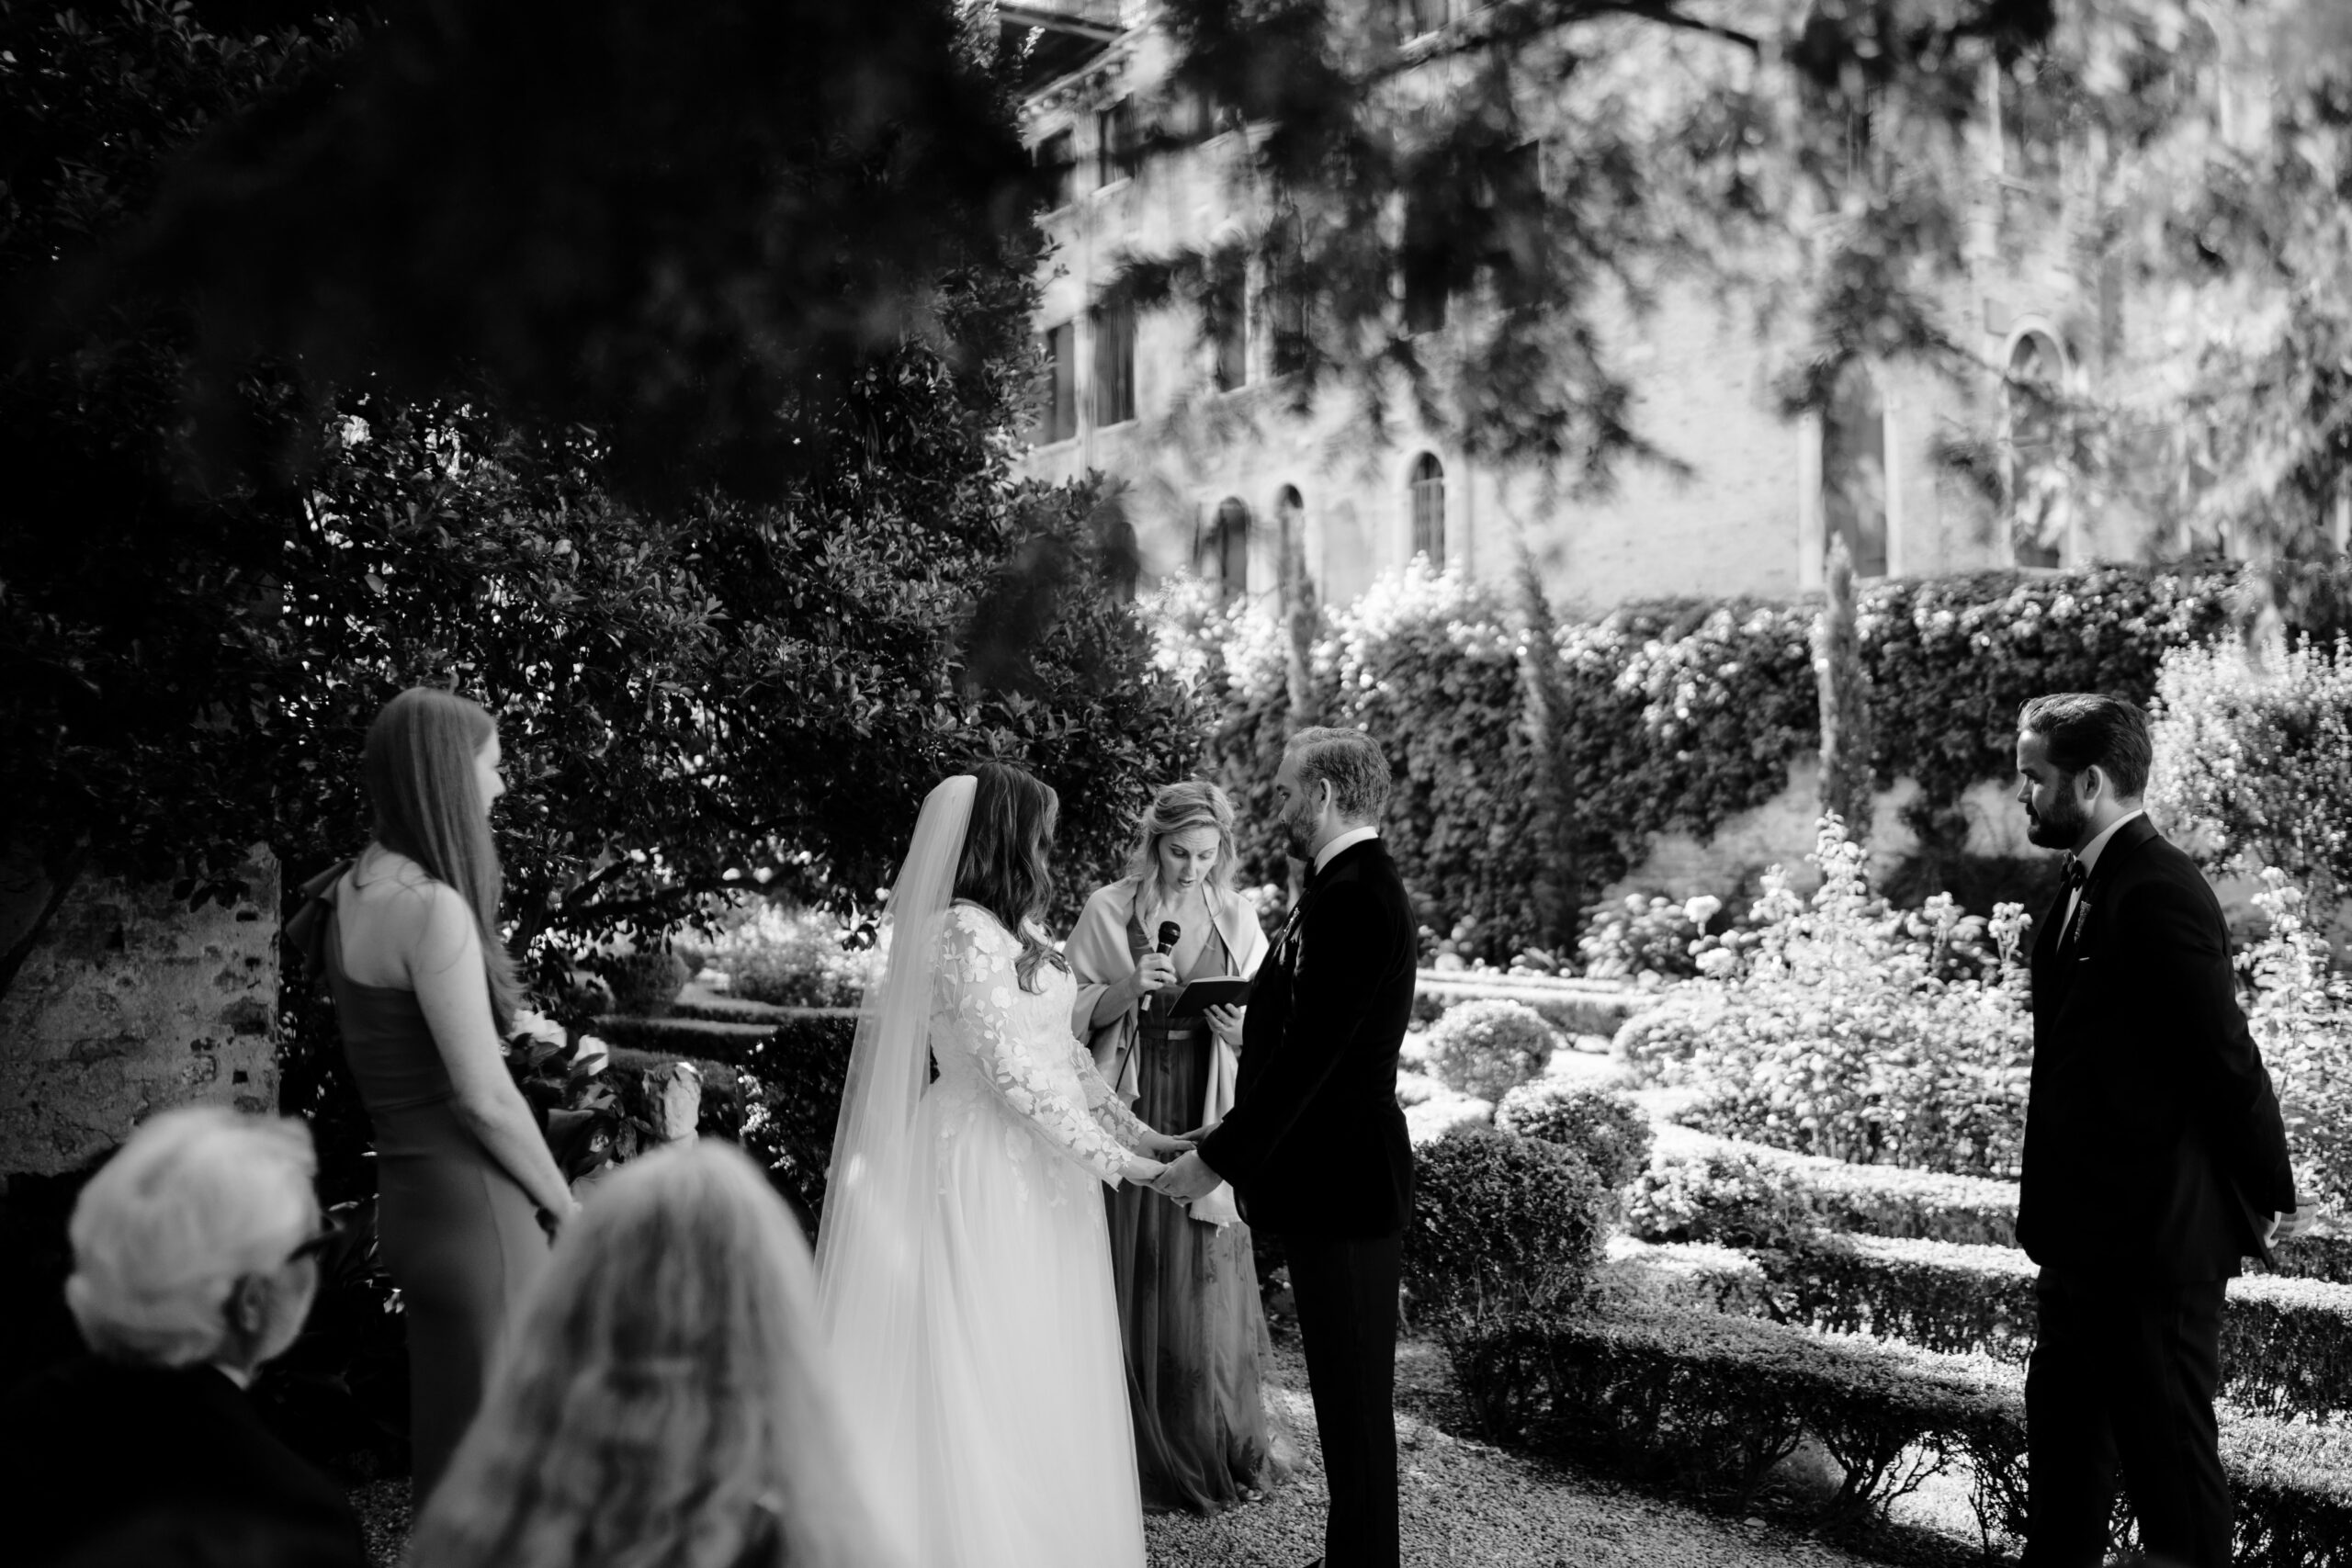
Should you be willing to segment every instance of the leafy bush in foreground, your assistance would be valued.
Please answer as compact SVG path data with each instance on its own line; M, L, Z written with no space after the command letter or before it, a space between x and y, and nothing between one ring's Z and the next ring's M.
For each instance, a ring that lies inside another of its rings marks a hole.
M1414 1215L1406 1237L1403 1281L1417 1322L1448 1330L1484 1315L1578 1299L1586 1292L1600 1258L1606 1192L1584 1158L1573 1149L1473 1124L1458 1127L1416 1150Z
M1497 1108L1496 1125L1505 1132L1569 1146L1584 1156L1603 1186L1613 1193L1623 1190L1646 1168L1655 1137L1648 1120L1638 1105L1624 1091L1536 1082L1522 1084L1505 1093Z

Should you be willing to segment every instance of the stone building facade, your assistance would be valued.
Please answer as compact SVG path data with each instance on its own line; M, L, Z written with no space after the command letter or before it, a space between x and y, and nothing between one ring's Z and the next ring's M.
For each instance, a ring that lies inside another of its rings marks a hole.
M234 905L209 904L194 913L164 885L85 874L54 897L34 855L0 857L0 952L29 944L0 999L0 1175L62 1173L114 1147L153 1112L178 1104L210 1101L261 1113L277 1110L278 871L274 858L259 850L240 873L248 895Z
M1274 590L1283 551L1295 547L1327 602L1344 602L1418 553L1481 579L1505 580L1530 551L1554 600L1576 614L1661 596L1796 595L1819 587L1826 538L1844 531L1863 574L1932 575L1990 567L2066 568L2211 541L2151 541L2144 521L2116 506L2086 507L2012 481L2003 501L1953 478L1937 452L1954 434L1992 435L2015 464L2048 440L2014 381L2075 389L2123 372L2126 312L2156 328L2179 301L2153 292L2129 300L2085 220L2090 152L2037 140L1989 67L1971 144L1977 185L1966 268L1947 288L1943 314L1979 368L1959 379L1908 365L1856 367L1826 415L1784 416L1772 388L1806 345L1757 329L1748 310L1693 289L1668 292L1656 310L1612 322L1611 347L1637 387L1636 427L1690 469L1686 477L1627 464L1605 498L1574 498L1539 474L1502 471L1468 458L1401 412L1391 430L1369 437L1340 410L1291 412L1260 312L1222 341L1204 342L1193 313L1170 310L1126 320L1094 306L1122 254L1216 242L1251 219L1244 129L1235 126L1188 150L1143 159L1134 152L1145 117L1170 114L1172 49L1147 0L1065 0L1018 9L1041 28L1057 14L1090 17L1091 48L1061 56L1027 96L1027 130L1040 164L1061 170L1039 324L1051 375L1025 468L1052 480L1099 470L1125 483L1148 571L1199 570L1252 596ZM1413 6L1443 26L1448 0Z

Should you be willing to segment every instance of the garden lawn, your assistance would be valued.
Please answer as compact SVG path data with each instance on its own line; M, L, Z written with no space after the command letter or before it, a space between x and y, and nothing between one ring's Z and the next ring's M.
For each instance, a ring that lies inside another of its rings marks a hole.
M1432 1344L1409 1340L1399 1348L1397 1402L1405 1562L1419 1568L1645 1568L1663 1563L1687 1568L1860 1568L1871 1562L1776 1525L1717 1516L1452 1434L1463 1425L1444 1354ZM1213 1518L1165 1515L1147 1519L1148 1568L1299 1568L1320 1553L1325 1492L1303 1363L1294 1338L1277 1348L1266 1386L1270 1413L1290 1430L1301 1453L1302 1472L1266 1499ZM374 1482L354 1492L377 1563L393 1565L407 1532L406 1482Z

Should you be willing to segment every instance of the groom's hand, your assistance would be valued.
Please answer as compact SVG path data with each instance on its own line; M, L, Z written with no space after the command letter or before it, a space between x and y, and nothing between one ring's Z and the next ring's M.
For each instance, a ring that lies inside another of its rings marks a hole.
M1152 1183L1156 1190L1175 1201L1188 1202L1204 1196L1219 1185L1222 1179L1195 1152L1188 1152L1168 1166Z
M1170 1160L1193 1149L1195 1142L1188 1135L1171 1135L1148 1129L1136 1145L1140 1152L1157 1160Z
M1213 1133L1221 1125L1221 1116L1190 1131L1175 1134L1176 1138L1189 1145L1194 1145Z
M2310 1212L2300 1207L2275 1214L2269 1220L2265 1237L2266 1245L2291 1240L2308 1229L2311 1218Z

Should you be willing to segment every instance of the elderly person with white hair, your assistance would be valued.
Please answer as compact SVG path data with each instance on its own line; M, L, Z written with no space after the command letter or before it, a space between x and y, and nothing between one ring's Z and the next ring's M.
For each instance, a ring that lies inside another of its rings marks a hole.
M293 1121L196 1106L163 1112L140 1128L82 1190L69 1226L74 1269L65 1287L66 1300L92 1355L38 1374L0 1405L0 1511L18 1564L203 1559L205 1540L236 1541L240 1560L355 1567L368 1561L357 1521L341 1490L268 1432L243 1393L257 1369L294 1342L316 1291L321 1213L311 1187L316 1163L308 1129Z

